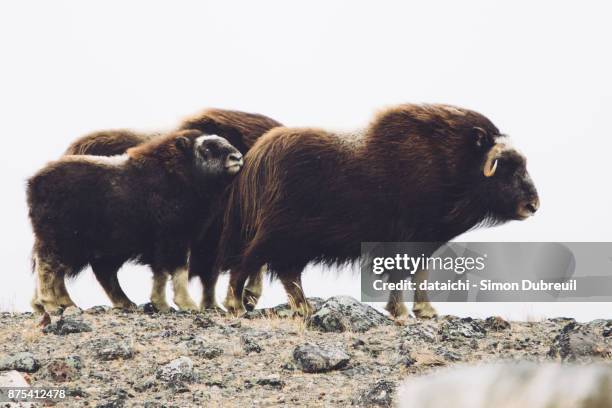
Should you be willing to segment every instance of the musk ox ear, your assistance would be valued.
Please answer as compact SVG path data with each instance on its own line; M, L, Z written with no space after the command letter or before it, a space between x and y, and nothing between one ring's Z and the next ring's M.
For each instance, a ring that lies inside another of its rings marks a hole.
M475 143L478 148L482 148L483 146L487 145L488 138L488 134L487 133L483 128L479 127L474 127L473 130L473 134Z
M193 143L189 138L182 136L181 137L177 137L175 140L175 145L178 150L182 152L185 152L191 149Z

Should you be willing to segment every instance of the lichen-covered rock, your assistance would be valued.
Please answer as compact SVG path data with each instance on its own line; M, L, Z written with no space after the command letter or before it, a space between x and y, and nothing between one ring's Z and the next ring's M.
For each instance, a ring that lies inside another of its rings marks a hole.
M264 317L269 316L274 316L280 318L289 318L296 317L296 315L288 303L284 303L271 308L259 309L247 312L243 317L250 319L255 319ZM317 297L307 298L307 299L312 309L313 313L319 310L321 306L325 301L321 298Z
M350 357L344 350L336 346L330 345L319 345L311 343L305 343L296 347L293 352L293 358L298 368L305 372L310 373L324 372L342 368L348 364Z
M44 333L49 334L50 333L58 335L64 335L76 333L91 332L92 330L91 326L85 322L82 318L75 316L61 316L57 321L46 326L43 330Z
M452 316L447 316L440 326L439 333L443 341L463 341L466 339L478 339L486 337L486 330L480 321L473 319L469 317L465 318L459 318Z
M500 331L510 329L510 323L498 316L491 316L486 319L484 324L485 328L491 331Z
M92 341L89 345L90 349L92 350L96 358L103 361L108 361L120 359L126 360L134 357L134 351L130 344L118 338L102 338Z
M451 407L456 408L510 408L521 407L538 408L609 407L612 402L612 366L601 364L582 365L560 364L536 364L524 363L514 363L462 366L437 371L423 376L407 378L398 388L395 406L402 408L422 407L437 408Z
M45 366L44 371L44 376L55 382L64 382L76 380L80 377L80 372L82 368L82 359L77 355L71 356L62 359L54 359Z
M262 349L261 347L256 341L253 337L247 334L243 334L240 338L240 341L244 351L248 354L251 353L261 353Z
M111 309L111 307L104 305L97 305L90 308L85 311L86 313L95 315L102 314L109 312Z
M308 322L309 327L324 332L343 332L349 330L355 332L365 332L373 327L392 323L391 319L387 317L380 312L370 306L360 302L353 298L348 296L336 296L330 298L320 305L317 312L312 315Z
M174 385L184 382L191 382L195 380L195 376L193 363L191 359L185 356L181 356L159 368L156 373L156 378L169 384Z
M224 350L212 344L208 341L200 337L197 337L184 343L185 345L194 355L208 359L212 359L222 355Z
M372 386L364 391L357 397L353 400L352 404L361 407L391 407L396 386L394 383L386 380L380 380Z
M596 330L597 326L581 324L576 322L569 322L555 338L549 350L548 355L553 358L559 358L563 360L571 361L596 358L612 358L612 347L610 340L606 339L603 335Z
M407 325L402 332L402 336L410 340L418 340L429 343L434 343L438 340L438 336L437 329L429 322L419 321L419 322L412 324Z
M281 389L284 387L285 383L280 377L278 374L273 374L265 377L259 378L254 382L258 385L271 389Z
M193 321L196 327L204 329L206 329L217 326L216 325L215 323L210 317L206 316L199 315L195 317Z
M39 361L35 358L33 354L29 352L22 352L7 356L0 361L0 371L7 370L16 370L16 371L32 373L37 371L40 367Z

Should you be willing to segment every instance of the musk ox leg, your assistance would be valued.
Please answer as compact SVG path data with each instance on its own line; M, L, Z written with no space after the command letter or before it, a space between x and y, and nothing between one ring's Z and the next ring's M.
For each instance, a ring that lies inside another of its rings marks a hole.
M175 304L179 307L180 310L193 311L197 311L198 307L191 297L188 292L189 274L187 268L179 268L171 274L172 281L173 285L174 295L173 299Z
M205 239L197 243L196 248L192 248L189 260L189 277L199 276L202 286L202 297L200 305L200 310L215 310L221 312L223 311L216 301L215 289L219 274L214 268L219 232L212 233L208 230L204 233ZM211 236L216 239L207 238Z
M266 265L263 265L257 274L249 277L243 293L243 302L246 310L250 311L254 310L262 293L263 285L263 277L267 270Z
M226 298L223 305L229 313L235 316L242 316L246 311L242 302L244 286L247 278L246 275L237 273L233 270L230 274L230 279Z
M203 288L202 299L201 298L200 309L201 311L208 310L215 310L221 312L224 310L216 303L216 293L215 288L218 277L218 273L213 273L212 271L208 271L205 275L201 275L200 277Z
M65 278L57 276L55 280L54 285L54 292L57 300L60 305L64 308L70 307L71 306L75 306L75 304L71 298L69 294L65 285Z
M52 255L48 254L42 255L39 253L34 256L35 269L37 281L36 286L37 291L35 297L31 302L35 311L43 310L49 313L57 312L62 306L56 296L56 292L54 289L56 286L56 280L60 278L62 279L70 268L63 264Z
M304 294L301 281L301 269L299 274L285 274L279 275L288 297L288 302L292 310L299 315L306 317L310 316L312 313L312 308Z
M418 289L418 287L422 281L426 280L428 274L427 270L420 269L414 274L413 279L416 283L417 287L415 294L413 306L413 311L414 315L418 318L433 318L437 316L437 312L431 305L428 299L427 291Z
M112 303L113 307L117 308L134 310L138 306L129 299L120 286L117 275L118 267L100 264L95 264L91 266L94 274Z
M390 314L390 315L396 319L404 319L410 315L404 303L403 292L398 290L395 290L390 293L388 301L385 308Z
M168 274L164 272L158 272L154 271L153 278L152 293L151 291L150 301L157 310L162 312L166 312L170 310L170 307L167 302L166 297L166 285L168 278Z

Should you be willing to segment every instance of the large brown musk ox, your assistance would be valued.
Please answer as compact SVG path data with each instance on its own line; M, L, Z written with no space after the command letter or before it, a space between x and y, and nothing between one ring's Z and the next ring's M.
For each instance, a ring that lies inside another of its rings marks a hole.
M216 203L233 177L242 168L242 154L225 139L218 136L204 135L198 130L182 130L150 141L128 150L126 154L112 157L86 156L66 156L47 165L28 181L27 195L30 217L35 236L33 263L37 277L37 288L32 304L35 310L50 312L73 304L63 285L64 276L76 276L86 265L90 265L115 306L134 307L118 285L117 271L125 261L132 260L151 266L158 283L165 285L166 276L171 275L175 290L174 302L182 309L198 309L186 291L187 272L186 267L188 249ZM163 310L168 308L163 292L158 291L159 297L153 300L156 307Z
M317 129L276 128L261 137L245 156L245 167L231 185L219 250L219 270L231 269L230 286L225 303L226 308L236 314L244 312L241 296L245 280L267 263L270 272L281 280L295 310L307 314L310 308L302 290L301 273L309 262L336 264L352 261L360 257L360 242L445 242L476 226L496 224L528 217L539 208L538 195L527 171L525 158L508 144L508 139L484 116L474 111L445 105L420 105L406 104L387 109L378 115L361 136L351 138ZM416 294L413 312L420 317L436 315L423 291ZM408 315L399 292L392 292L386 309L396 317ZM412 278L420 280L426 276L426 271L420 271Z
M277 121L261 114L230 110L212 108L204 110L182 121L176 128L181 129L195 129L207 134L215 134L225 138L242 153L246 153L259 137L271 129L283 125ZM215 217L211 216L209 226L202 231L191 249L189 264L190 277L198 276L202 282L203 292L201 309L217 308L215 301L215 286L218 274L212 272L218 242L221 232L222 211ZM160 133L145 133L124 129L116 129L93 132L77 139L66 150L65 155L89 155L110 156L122 154L128 149L146 142L156 137L160 137ZM262 287L262 273L250 278L245 288L245 303L253 308L261 295ZM160 291L165 293L165 285L159 282L159 276L154 276L152 299L161 297ZM130 302L127 298L120 301L115 307ZM94 269L97 279L105 279L106 273L100 277ZM66 292L62 282L62 292Z

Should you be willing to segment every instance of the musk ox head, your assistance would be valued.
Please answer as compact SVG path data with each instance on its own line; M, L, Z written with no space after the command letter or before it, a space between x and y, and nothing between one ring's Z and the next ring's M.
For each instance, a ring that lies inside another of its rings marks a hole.
M187 152L193 151L192 155L194 168L197 175L203 178L216 178L225 176L229 177L234 175L239 172L243 164L243 158L241 153L225 139L216 135L205 135L192 139L185 137L180 137L176 139L176 145L178 149Z
M508 136L494 135L487 138L491 143L481 143L484 148L484 156L481 169L482 195L483 200L491 217L497 221L522 220L532 216L538 209L540 204L538 194L526 167L526 158L511 145ZM483 133L482 129L476 128L477 133ZM479 140L488 136L480 134Z

